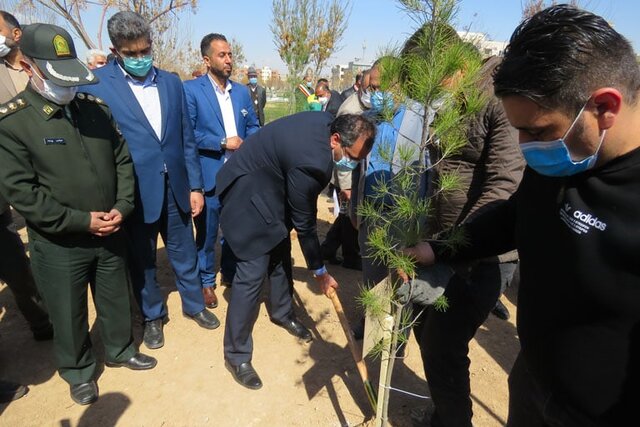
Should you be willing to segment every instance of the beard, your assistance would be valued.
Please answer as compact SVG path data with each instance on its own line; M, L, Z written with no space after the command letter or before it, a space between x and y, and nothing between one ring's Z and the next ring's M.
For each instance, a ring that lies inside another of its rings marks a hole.
M228 70L223 69L211 68L211 72L217 77L223 79L227 79L231 76L232 72L232 67Z
M5 45L13 51L17 45L18 45L16 41L8 37L5 40Z

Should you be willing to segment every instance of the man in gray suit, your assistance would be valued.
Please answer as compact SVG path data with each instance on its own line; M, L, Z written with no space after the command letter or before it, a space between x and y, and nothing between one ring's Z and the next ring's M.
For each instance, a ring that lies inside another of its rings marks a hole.
M18 308L29 324L35 340L40 341L53 339L53 331L48 315L43 307L33 279L31 269L20 238L14 231L11 211L7 202L0 194L0 251L2 255L0 259L0 281L4 281L14 295ZM19 62L24 58L18 46L22 33L19 23L14 16L4 11L0 10L0 74L0 104L8 103L6 108L17 108L17 104L8 102L25 88L29 79ZM8 381L0 380L0 402L7 402L22 397L28 390L25 386Z

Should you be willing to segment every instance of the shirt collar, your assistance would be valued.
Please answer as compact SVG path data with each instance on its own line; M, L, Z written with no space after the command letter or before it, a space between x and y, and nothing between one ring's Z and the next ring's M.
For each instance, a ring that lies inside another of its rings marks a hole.
M223 92L218 85L213 79L210 73L208 72L207 71L207 75L211 84L216 92L222 95L223 95L227 92L229 92L232 88L232 86L230 80L229 81L228 79L225 87Z
M18 72L22 72L23 70L23 68L22 67L16 68L11 65L6 59L3 59L3 61L7 68L11 69Z
M150 71L147 75L144 81L140 81L134 78L123 68L119 62L116 63L124 75L126 80L134 85L138 85L143 87L154 86L156 83L157 73L155 67L151 67Z

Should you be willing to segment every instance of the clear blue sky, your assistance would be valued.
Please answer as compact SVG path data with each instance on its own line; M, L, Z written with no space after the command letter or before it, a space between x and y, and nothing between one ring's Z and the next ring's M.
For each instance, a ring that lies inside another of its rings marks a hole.
M266 65L286 74L286 68L278 56L269 27L271 19L271 0L248 0L240 1L218 0L200 0L197 15L182 15L189 28L194 46L198 46L202 36L210 32L222 33L229 39L234 38L243 44L247 62L260 67ZM415 25L398 6L398 2L394 0L352 0L352 9L348 23L348 28L341 43L342 47L329 61L329 65L340 63L345 64L363 55L362 45L366 43L365 60L372 61L385 46L401 44L415 30ZM521 19L522 0L462 0L455 23L457 28L486 33L494 40L507 40ZM633 42L635 50L640 52L640 0L580 0L582 6L604 17L620 32ZM90 35L94 36L97 26L87 21ZM77 43L79 54L85 53L81 43Z

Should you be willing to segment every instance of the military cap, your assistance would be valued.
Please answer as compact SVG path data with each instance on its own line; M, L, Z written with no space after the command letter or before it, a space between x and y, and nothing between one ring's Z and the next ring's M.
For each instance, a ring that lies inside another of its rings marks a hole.
M34 61L47 79L60 86L67 87L99 83L98 79L87 66L78 59L73 41L69 33L64 29L56 25L38 23L24 26L20 46L22 53Z

